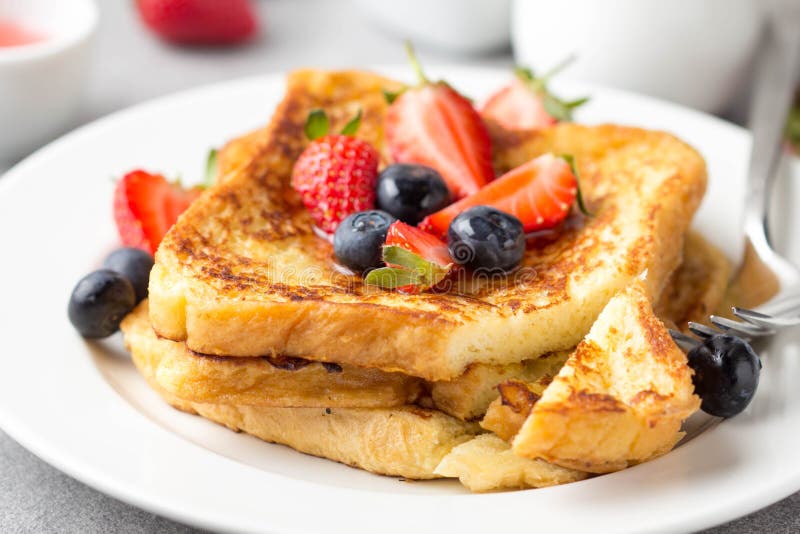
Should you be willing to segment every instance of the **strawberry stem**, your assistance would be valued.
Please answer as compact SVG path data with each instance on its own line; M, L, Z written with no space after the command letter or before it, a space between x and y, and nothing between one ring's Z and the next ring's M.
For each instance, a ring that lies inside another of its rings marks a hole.
M542 83L546 84L549 80L562 71L567 67L576 61L577 57L573 54L564 59L553 67L548 71L540 78Z
M430 83L429 79L426 76L419 60L416 55L412 45L410 41L405 41L405 47L406 53L408 57L412 67L418 79L420 85L424 85Z
M572 172L576 179L577 189L576 199L579 209L585 216L590 217L594 216L588 209L585 204L581 189L579 172L576 165L574 156L570 154L560 155L568 164Z

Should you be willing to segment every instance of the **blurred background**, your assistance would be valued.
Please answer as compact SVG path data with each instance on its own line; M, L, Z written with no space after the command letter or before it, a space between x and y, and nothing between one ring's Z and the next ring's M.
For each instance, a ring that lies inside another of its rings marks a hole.
M740 122L744 120L753 59L766 14L800 4L800 0L564 0L407 0L398 3L385 0L107 0L0 0L0 126L0 169L5 168L57 136L93 119L157 96L213 82L306 66L325 67L363 66L405 63L402 41L412 39L427 65L458 63L504 67L520 64L539 70L551 67L573 54L577 60L559 76L627 89L667 99ZM15 47L3 42L22 31L40 43ZM800 124L792 130L800 138Z
M516 63L544 71L572 54L577 58L560 76L641 92L744 123L754 60L765 18L771 13L800 5L798 0L321 0L0 0L0 175L22 158L64 133L90 121L154 97L210 83L302 67L361 67L404 63L403 40L412 39L427 66L458 63L511 69ZM187 528L140 511L98 493L45 465L0 432L0 532L153 532L190 532ZM796 495L753 516L718 528L714 532L777 531L800 532L800 498ZM787 147L800 147L800 111L796 108L787 124Z

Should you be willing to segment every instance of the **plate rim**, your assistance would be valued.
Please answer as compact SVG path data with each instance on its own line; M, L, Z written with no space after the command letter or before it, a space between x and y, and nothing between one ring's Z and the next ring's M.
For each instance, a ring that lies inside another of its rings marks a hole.
M51 444L44 443L37 439L34 427L15 421L13 414L0 403L0 427L14 440L54 467L100 491L138 507L181 522L219 530L250 529L244 524L235 524L208 514L198 518L197 510L177 509L173 504L163 503L137 490L137 486L129 481L112 480L108 474L77 458L66 458ZM112 127L118 123L148 110L190 98L201 98L209 93L259 83L266 85L283 79L286 72L274 72L205 85L155 98L115 112L88 123L48 144L23 160L6 172L0 180L0 197L13 194L14 188L23 180L28 168L34 167L53 152L80 140L81 136L103 128ZM717 513L689 521L689 513L685 521L673 521L666 528L702 528L740 517L791 494L800 487L800 469L793 476L783 479L781 484L773 484L770 491L763 491L755 498L735 504L736 511L732 514L717 508ZM570 87L589 87L625 98L635 98L647 104L691 114L704 121L748 137L747 130L718 118L655 98L597 85L571 82ZM435 65L429 70L449 72L467 71L484 72L494 76L507 73L504 69L493 67L475 67L460 65ZM182 445L188 443L184 439L148 421L147 425L153 426L164 441L178 440ZM395 70L398 66L370 66L369 69L383 72ZM219 457L224 464L240 465L233 460ZM211 451L195 446L205 455ZM124 404L128 404L114 392L114 396ZM103 385L114 391L103 379ZM510 495L505 493L489 495ZM491 501L497 498L487 496ZM476 495L465 497L480 498ZM735 506L729 504L728 510ZM657 525L652 531L658 531Z

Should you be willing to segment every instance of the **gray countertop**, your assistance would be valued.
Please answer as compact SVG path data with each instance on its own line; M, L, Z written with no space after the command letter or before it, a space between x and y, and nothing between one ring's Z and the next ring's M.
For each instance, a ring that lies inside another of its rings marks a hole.
M326 67L397 63L404 60L400 41L383 33L361 17L357 10L347 2L318 0L259 0L257 4L266 28L264 36L252 45L236 50L186 50L163 45L144 31L138 21L131 2L123 0L103 0L98 2L101 8L101 24L96 45L93 74L84 109L75 126L111 112L156 96L207 83L265 72L284 70L302 65ZM146 532L185 533L199 531L135 508L96 491L45 464L0 431L0 533L31 532L131 533ZM714 533L746 533L753 532L790 533L800 532L800 492L778 503L739 520L707 531ZM508 66L513 62L507 51L469 61L485 65ZM465 59L441 51L423 50L426 62L457 62Z

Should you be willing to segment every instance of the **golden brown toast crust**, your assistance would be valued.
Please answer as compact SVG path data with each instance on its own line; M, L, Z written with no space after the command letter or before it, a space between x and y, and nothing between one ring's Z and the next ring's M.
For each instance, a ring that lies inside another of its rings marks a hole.
M269 442L283 444L301 452L326 458L376 473L416 479L429 479L441 477L433 471L443 458L456 446L472 438L479 430L477 424L463 422L435 410L428 410L415 406L402 406L382 408L364 408L282 407L243 405L232 403L204 403L184 399L163 388L157 377L158 371L164 357L163 345L169 341L156 338L155 346L138 333L138 317L134 326L130 315L123 326L127 345L135 365L151 387L176 409L202 416L236 431L243 431Z
M151 327L148 316L148 304L146 300L123 320L121 327L128 347L138 359L159 360L152 373L159 388L184 400L192 402L281 407L350 407L369 408L402 406L416 402L423 390L423 381L414 377L345 365L329 364L297 359L225 358L194 354L186 348L185 343L158 338Z
M159 335L183 341L200 353L238 356L289 355L402 372L435 381L459 376L470 363L512 363L576 345L611 296L647 269L649 290L659 295L668 275L679 263L683 235L705 188L705 165L697 152L668 134L615 126L589 127L565 124L537 133L521 135L494 132L496 165L502 170L546 152L574 154L580 167L585 195L594 217L566 225L557 240L529 251L517 277L461 292L403 295L364 286L360 278L341 274L334 265L331 246L313 233L309 217L289 183L293 163L305 145L301 126L312 107L325 107L337 128L360 107L365 112L359 135L383 150L381 125L386 106L381 90L396 83L367 73L331 73L304 71L290 75L286 97L276 112L263 148L248 165L237 167L190 208L167 235L156 256L157 263L151 278L151 320Z
M587 336L534 405L522 427L513 439L513 451L522 456L542 459L565 467L599 473L618 470L668 452L680 438L681 423L700 407L700 399L693 393L692 374L684 353L676 346L663 324L654 316L644 286L636 283L610 301Z

